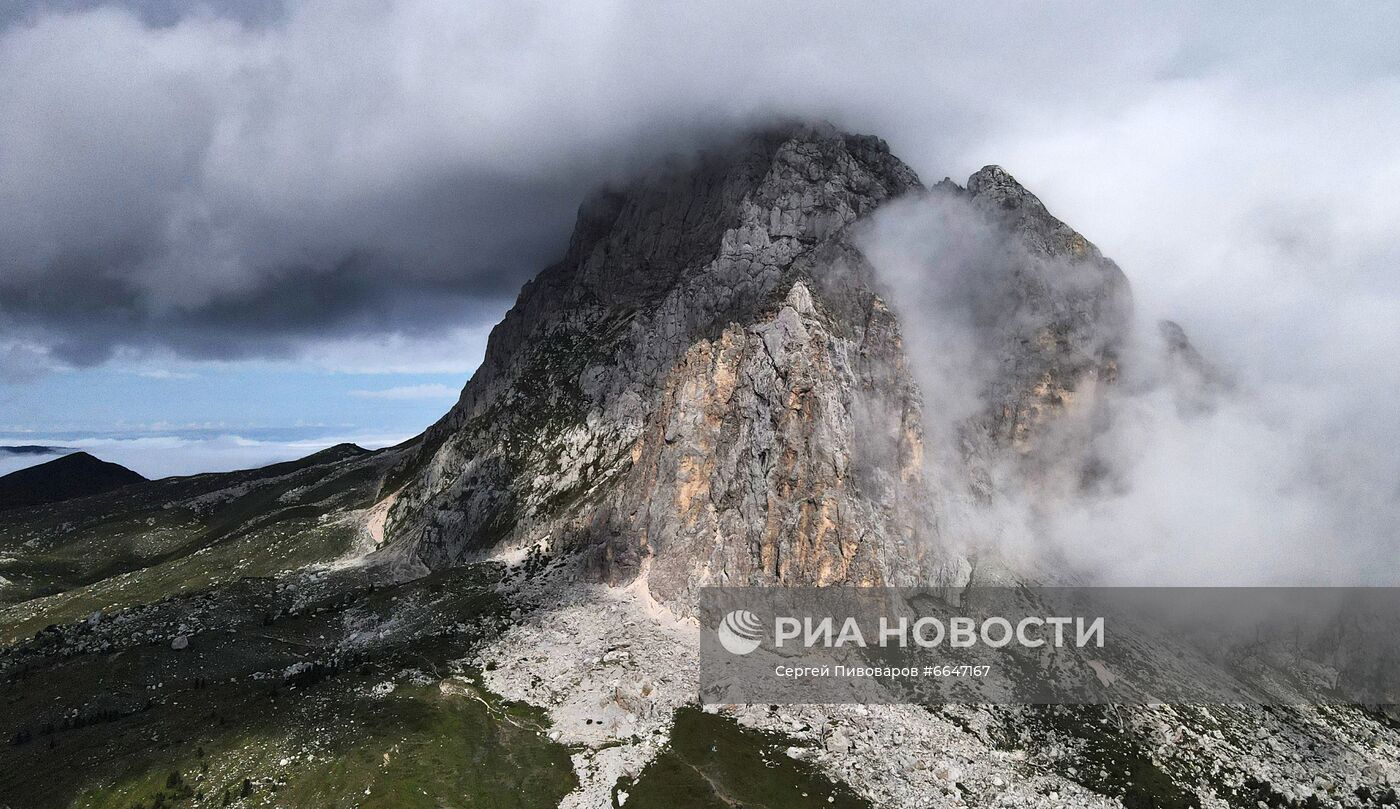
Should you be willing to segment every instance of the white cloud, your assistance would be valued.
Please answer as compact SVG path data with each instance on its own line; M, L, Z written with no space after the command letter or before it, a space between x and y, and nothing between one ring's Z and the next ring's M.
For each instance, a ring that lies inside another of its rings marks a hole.
M28 341L18 340L0 341L0 384L12 384L32 381L48 373L58 370L61 366L53 361L48 350L45 346Z
M359 398L396 400L445 399L454 399L458 396L459 390L443 384L418 384L420 385L400 386L376 390L353 390L349 392L351 396Z
M1208 394L1170 371L1152 314L1171 301L1148 282L1146 313L1119 351L1119 381L1087 391L1104 410L1045 425L1066 432L1067 446L1091 450L1101 481L1086 491L1072 452L1065 459L1070 469L1039 469L1028 478L1012 463L992 468L995 498L968 494L966 418L985 410L986 381L1006 372L979 333L979 301L996 294L1002 239L962 197L936 196L893 203L876 212L861 245L890 289L916 378L923 388L926 452L940 504L941 540L1044 564L1047 557L1098 583L1121 585L1395 585L1394 541L1400 522L1400 460L1390 448L1400 443L1393 367L1362 369L1395 352L1400 335L1388 329L1384 296L1375 286L1369 291L1372 323L1333 322L1354 304L1337 296L1328 276L1304 272L1283 280L1299 289L1252 310L1249 295L1269 296L1270 290L1218 284L1213 288L1234 291L1220 311L1201 317L1223 302L1186 296L1177 302L1202 321L1225 328L1197 342L1208 358L1231 359L1234 384ZM1233 271L1260 280L1289 263L1273 251L1260 251L1248 231L1240 233ZM1270 344L1253 341L1254 318L1281 316ZM1347 274L1349 266L1334 254L1323 265ZM1185 398L1211 407L1183 407Z
M362 374L458 374L465 380L476 368L484 354L490 323L462 327L447 327L427 334L415 335L392 333L312 341L302 349L297 361L311 366L336 372Z

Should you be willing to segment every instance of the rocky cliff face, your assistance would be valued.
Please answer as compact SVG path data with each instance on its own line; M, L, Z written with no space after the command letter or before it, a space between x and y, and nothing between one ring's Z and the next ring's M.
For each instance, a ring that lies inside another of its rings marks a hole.
M396 497L387 521L388 552L438 568L499 548L537 544L584 552L591 576L615 584L644 575L654 597L682 606L701 584L959 583L968 577L968 561L944 546L925 454L924 405L886 289L858 245L861 228L877 208L896 198L959 200L1005 240L985 271L993 297L978 323L999 367L981 392L987 407L966 422L963 454L971 477L998 455L1033 458L1036 434L1088 384L1114 378L1116 345L1127 319L1127 287L1118 269L999 167L982 169L963 188L946 181L930 190L877 139L806 126L765 131L584 202L567 255L525 287L513 309L491 335L485 360L453 409L424 435L385 485Z

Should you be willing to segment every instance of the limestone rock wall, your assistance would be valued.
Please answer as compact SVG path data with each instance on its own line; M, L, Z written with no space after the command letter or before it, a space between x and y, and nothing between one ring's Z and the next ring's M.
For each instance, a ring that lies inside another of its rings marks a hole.
M907 366L898 320L873 269L853 243L853 228L889 199L925 192L914 173L874 138L841 134L827 126L796 126L761 133L584 202L567 256L525 287L513 309L492 333L485 360L454 408L411 447L384 487L396 497L385 524L389 552L435 567L454 564L501 547L540 543L585 554L585 569L597 579L619 584L644 575L654 596L681 606L704 584L956 583L967 578L967 562L939 546L937 512L925 461L922 400ZM943 183L933 192L966 195L1007 233L1007 318L995 331L1008 368L988 393L989 409L967 428L997 446L1029 447L1032 434L1085 378L1112 373L1112 339L1126 291L1120 271L998 168L988 167L962 188ZM1094 281L1084 293L1065 294L1049 275L1064 266L1090 269Z

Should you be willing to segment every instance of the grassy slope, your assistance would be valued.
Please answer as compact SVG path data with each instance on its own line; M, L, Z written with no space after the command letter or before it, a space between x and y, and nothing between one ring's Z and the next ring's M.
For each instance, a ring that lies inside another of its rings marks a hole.
M732 809L739 806L773 809L823 806L838 809L856 809L870 806L847 788L835 785L809 766L785 755L786 742L777 736L741 727L728 718L685 707L677 713L670 746L644 770L634 783L621 783L617 789L627 793L626 807L638 809Z
M493 566L457 568L398 585L377 582L369 571L355 569L309 576L296 570L342 555L359 539L356 510L371 504L391 458L341 450L262 470L157 481L90 498L17 512L0 527L0 574L17 583L0 591L12 604L0 612L0 805L35 809L164 809L168 807L553 807L576 783L567 748L549 740L544 715L525 706L506 704L465 677L448 675L510 612L492 587ZM866 805L783 753L783 740L740 728L730 720L687 709L680 712L673 745L632 784L630 806L731 806ZM96 608L106 612L95 629L80 622ZM189 635L189 648L173 649L171 638Z
M188 752L142 762L107 786L85 790L70 805L84 809L130 809L134 806L268 806L433 809L440 807L553 807L575 783L567 750L548 741L535 727L474 696L445 693L435 686L407 686L378 699L344 688L279 733L270 729L234 734ZM306 739L308 727L318 731L315 740Z
M335 558L351 550L358 536L358 525L337 515L370 505L377 492L385 459L343 447L259 470L154 481L95 497L7 514L0 522L0 574L13 583L0 588L0 604L10 601L12 606L0 609L0 642L14 642L50 624L75 620L95 610L151 602L174 594L196 592L240 576L265 576Z
M453 677L454 664L503 625L511 608L492 588L495 566L447 570L412 582L383 587L355 570L321 578L306 588L275 580L243 580L200 595L176 598L111 619L132 637L109 652L64 651L92 640L94 632L76 629L0 652L0 738L23 740L0 748L0 803L30 808L151 809L158 807L552 807L576 784L567 748L547 739L547 720L537 709L506 703L478 687L470 670ZM785 740L739 727L728 719L687 708L679 713L672 746L631 785L631 807L803 806L864 807L864 803L784 754ZM186 649L172 649L168 639L182 623L198 626ZM297 663L324 665L307 676L284 676Z
M0 652L0 745L0 805L44 807L221 806L225 790L238 806L551 806L574 785L567 749L548 740L539 714L503 703L456 677L450 690L438 688L440 679L501 621L506 608L491 588L491 568L463 568L384 588L354 570L295 588L274 580L244 580L204 593L129 611L101 630L100 639L116 641L106 652L93 650L97 633L77 628ZM192 627L188 649L173 649L168 639L184 624ZM388 695L374 692L388 682L395 686Z

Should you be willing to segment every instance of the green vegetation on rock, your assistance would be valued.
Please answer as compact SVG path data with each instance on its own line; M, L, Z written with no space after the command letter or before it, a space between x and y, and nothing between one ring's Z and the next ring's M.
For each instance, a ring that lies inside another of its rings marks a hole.
M625 805L629 809L733 809L737 807L764 807L768 809L821 806L836 809L868 809L869 805L845 787L834 784L809 765L787 756L781 737L742 727L728 718L690 707L677 711L670 744L632 783L620 782L614 793L614 806L621 804L621 793L627 793Z

